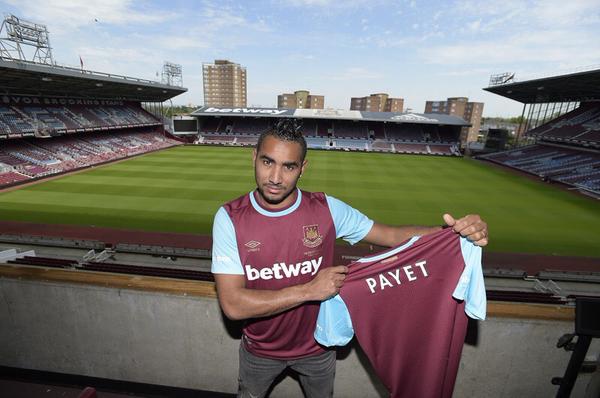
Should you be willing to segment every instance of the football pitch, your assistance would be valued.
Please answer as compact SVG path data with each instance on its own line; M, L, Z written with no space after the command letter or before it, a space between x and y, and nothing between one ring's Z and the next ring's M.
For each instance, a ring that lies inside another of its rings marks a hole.
M308 151L308 169L298 184L303 190L324 191L347 202L377 221L389 224L435 225L442 223L442 214L447 212L457 217L469 213L479 213L488 222L491 240L487 250L499 252L534 253L600 257L600 205L598 201L582 197L483 163L467 159L438 157L344 152ZM213 215L221 204L253 189L254 183L250 149L200 146L181 146L70 175L0 194L0 219L44 223L90 225L141 230L210 234Z

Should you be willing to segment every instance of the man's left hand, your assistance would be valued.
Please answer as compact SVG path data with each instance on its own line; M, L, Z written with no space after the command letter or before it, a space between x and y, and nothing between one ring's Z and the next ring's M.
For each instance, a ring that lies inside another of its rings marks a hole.
M479 215L468 215L458 219L454 219L450 214L444 214L443 218L447 225L451 227L456 232L470 240L476 245L481 246L486 246L488 243L488 233L487 224L481 219Z

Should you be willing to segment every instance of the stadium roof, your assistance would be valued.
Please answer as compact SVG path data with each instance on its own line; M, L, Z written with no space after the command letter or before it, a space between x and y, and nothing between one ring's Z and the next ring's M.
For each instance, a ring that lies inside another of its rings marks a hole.
M85 98L114 99L148 102L163 102L187 91L186 88L167 85L152 81L59 66L53 66L30 62L0 59L0 93L5 95L58 96Z
M470 124L461 118L444 114L426 114L406 113L384 112L368 112L348 110L322 109L294 109L272 108L257 108L253 107L241 108L226 108L205 106L189 114L192 116L201 117L209 116L214 117L222 116L245 117L265 117L309 119L328 119L358 121L371 121L401 123L432 124L440 125L465 126L470 126Z
M484 88L486 91L506 97L525 104L537 103L583 101L600 100L600 69L591 70L563 75L505 84Z

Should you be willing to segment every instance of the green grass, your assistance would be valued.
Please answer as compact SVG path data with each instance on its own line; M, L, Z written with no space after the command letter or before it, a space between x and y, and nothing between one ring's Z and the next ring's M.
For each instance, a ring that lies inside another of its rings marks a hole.
M489 224L491 239L488 251L522 252L600 257L600 207L598 202L468 159L359 153L309 151L309 167L300 182L300 188L315 191L324 191L349 203L377 221L392 224L434 225L442 223L442 213L448 212L457 217L469 213L479 213ZM175 148L0 194L0 219L50 223L76 224L159 231L187 232L210 234L213 214L221 204L254 188L250 149L188 146Z

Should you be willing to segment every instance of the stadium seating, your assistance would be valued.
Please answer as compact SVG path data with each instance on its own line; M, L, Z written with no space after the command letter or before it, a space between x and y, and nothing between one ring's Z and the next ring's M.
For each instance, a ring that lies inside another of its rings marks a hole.
M583 103L576 109L531 130L527 132L528 136L536 138L542 141L556 141L600 147L600 104L592 102L588 103Z
M367 149L367 140L363 139L362 140L354 139L343 139L337 138L333 140L334 148L340 148L354 150L361 150L363 151Z
M415 154L451 156L462 156L459 149L457 129L449 126L440 126L433 124L390 123L386 124L381 123L347 120L309 119L302 119L301 130L307 142L308 148L317 149L326 149L385 152ZM252 146L256 144L260 133L268 129L273 122L268 118L236 117L207 118L202 124L201 133L195 144Z
M427 154L431 153L427 150L427 145L425 144L401 143L394 143L393 146L396 153L417 154Z
M258 136L248 136L246 137L237 137L234 143L240 145L248 146L252 146L256 145L258 140Z
M31 179L30 178L30 177L16 172L10 171L6 172L0 173L0 187L4 185L12 184L18 182Z
M351 138L360 139L364 140L368 138L368 129L365 123L350 121L334 121L334 136L341 138Z
M246 118L236 121L231 132L235 135L260 135L264 131L269 129L271 125L271 120L266 118Z
M204 122L200 129L201 134L202 133L215 133L219 131L219 127L221 123L223 120L223 118L207 118Z
M381 139L381 140L385 139L385 133L383 125L378 123L369 123L368 126L368 131L373 133L371 133L374 139Z
M388 140L395 142L406 142L410 141L419 142L424 142L425 138L423 134L423 129L420 125L408 124L389 124L385 126L385 135Z
M0 164L6 165L0 170L0 187L24 181L33 178L37 178L130 156L179 144L178 142L155 132L122 130L124 131L99 132L70 135L42 139L38 138L16 139L10 139L2 142L0 149Z
M481 158L536 175L547 180L560 182L600 194L600 153L596 152L580 150L576 148L566 148L561 146L537 144L527 147L481 156Z
M159 120L139 106L132 103L126 103L122 105L48 105L24 106L18 105L0 106L0 135L17 136L24 137L36 134L40 136L49 136L80 131L92 131L130 127L139 127L156 126L162 124Z
M305 119L302 123L301 130L304 136L307 137L316 137L317 135L317 120Z
M447 155L454 155L453 149L451 145L450 145L429 144L428 145L429 150L428 152L432 154Z
M318 122L317 129L317 136L320 137L328 137L329 135L329 130L332 129L332 123L328 121L321 120Z
M235 136L227 135L209 135L203 134L201 137L200 143L211 144L233 144L236 137Z
M371 143L371 150L373 151L386 152L391 152L395 151L391 143L386 140L377 139Z
M330 147L330 141L328 138L318 137L308 137L306 138L307 146L308 148L319 149L329 149Z

